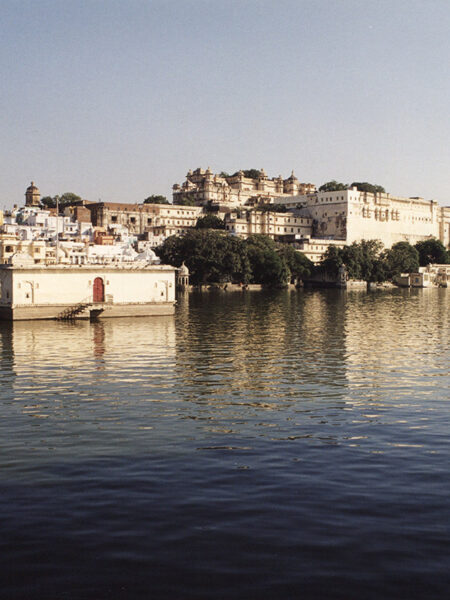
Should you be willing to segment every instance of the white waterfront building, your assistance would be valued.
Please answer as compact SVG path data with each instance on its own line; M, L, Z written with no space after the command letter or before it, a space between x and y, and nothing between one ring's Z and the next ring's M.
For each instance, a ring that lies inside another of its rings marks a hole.
M18 254L13 256L8 265L0 265L0 318L11 320L67 318L80 318L130 316L170 315L174 313L175 300L176 268L166 265L152 264L144 257L128 262L122 261L116 264L64 264L44 265L36 264L28 254Z
M394 196L387 193L372 193L359 191L355 187L351 189L327 192L317 192L288 198L279 196L274 202L293 208L298 208L304 216L312 219L312 237L316 238L341 240L348 244L366 239L379 239L387 249L400 240L413 244L433 237L440 240L447 248L450 242L450 207L440 206L437 202L417 197L406 198Z

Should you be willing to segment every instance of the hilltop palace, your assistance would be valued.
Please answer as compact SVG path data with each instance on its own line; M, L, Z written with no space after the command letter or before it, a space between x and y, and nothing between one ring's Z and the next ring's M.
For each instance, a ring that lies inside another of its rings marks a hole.
M376 193L360 192L355 188L341 191L319 192L313 184L299 182L293 172L288 179L279 178L269 179L262 168L257 179L245 178L242 171L231 177L215 176L209 169L189 171L183 184L173 186L173 203L187 200L193 204L215 210L225 218L226 228L230 233L244 237L256 233L266 234L278 241L291 243L317 263L329 245L343 246L364 239L379 239L387 249L398 241L407 241L412 244L433 237L441 240L447 248L450 243L450 207L442 207L436 202L417 197L407 198L394 196L387 193ZM277 204L285 206L288 212L277 212ZM274 204L274 211L267 211Z
M415 242L432 238L440 239L446 248L450 247L450 208L418 197L406 198L383 193L367 193L354 188L341 191L319 192L312 183L301 183L293 173L286 179L280 177L269 179L264 171L237 172L234 176L213 174L209 168L187 172L185 183L173 185L173 204L142 204L78 201L60 211L53 208L42 208L39 189L32 183L26 190L25 205L0 214L0 313L9 318L31 318L56 317L73 310L82 317L94 313L103 316L126 314L165 314L173 312L175 299L176 269L161 265L153 250L172 235L183 235L195 226L199 218L211 212L224 219L228 234L245 238L253 234L265 234L278 242L290 244L317 264L330 244L340 247L365 239L379 239L387 249L399 241ZM146 293L142 295L141 282L146 280Z

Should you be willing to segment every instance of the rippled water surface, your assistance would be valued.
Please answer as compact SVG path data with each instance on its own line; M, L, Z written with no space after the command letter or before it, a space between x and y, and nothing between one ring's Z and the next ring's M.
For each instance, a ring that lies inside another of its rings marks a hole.
M445 598L450 588L450 548L449 405L450 395L449 290L394 291L369 293L321 290L297 292L190 295L180 299L176 316L110 320L94 323L34 322L0 323L0 506L1 598L30 600L133 598L208 599L332 599Z

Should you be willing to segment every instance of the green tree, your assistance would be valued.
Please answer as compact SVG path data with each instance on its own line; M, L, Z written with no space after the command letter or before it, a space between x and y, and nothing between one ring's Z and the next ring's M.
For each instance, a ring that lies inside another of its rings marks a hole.
M359 243L355 242L350 245L343 248L337 248L334 246L329 246L323 258L320 266L333 275L337 275L338 270L341 265L345 265L349 278L354 279L361 279L367 282L380 282L386 280L387 274L385 263L381 254L383 244L378 240L363 240Z
M267 287L285 287L291 278L291 274L285 260L277 253L277 244L267 236L256 234L246 238L245 243L252 273L252 281Z
M380 282L386 280L386 274L383 261L380 255L383 247L382 241L377 240L363 240L357 244L352 244L355 248L360 260L360 278L367 282Z
M197 206L195 199L187 196L181 196L183 197L178 198L176 204L182 206Z
M55 198L48 196L43 196L45 197L41 197L40 202L41 207L44 208L55 208L56 206L56 202Z
M280 212L284 213L288 211L288 209L286 205L280 204L261 204L254 207L254 210L256 210L264 212Z
M196 229L208 229L225 230L225 224L224 220L212 214L208 214L199 218L196 224Z
M247 283L250 279L251 271L243 240L212 229L189 230L183 237L173 236L169 237L156 251L162 262L179 267L184 261L190 272L190 282L195 285L226 282L230 281Z
M402 273L406 273L417 272L419 265L419 254L416 248L404 240L395 244L383 253L383 258L388 277L390 279Z
M431 263L444 264L448 264L450 261L449 253L441 241L435 238L424 240L416 243L415 247L419 254L419 261L421 266L425 266Z
M344 264L341 249L333 245L329 245L322 258L320 265L325 271L331 275L337 276L340 267Z
M371 193L375 194L376 193L385 193L385 190L383 186L371 184L367 182L353 182L350 187L356 187L359 191Z
M301 280L310 276L314 268L314 264L301 252L294 249L291 245L285 244L278 244L278 253L284 260L291 273L291 282L294 283L294 280Z
M61 195L59 199L59 203L66 206L68 205L72 205L82 200L82 198L76 194L75 194L71 192L66 192Z
M340 183L335 180L332 180L328 182L319 187L319 191L324 192L339 191L348 189L348 185L343 183Z
M144 204L170 204L166 197L162 195L151 195L144 200Z
M260 169L256 169L252 168L252 169L243 170L243 173L246 178L257 179L258 179L261 173ZM239 171L237 171L231 176L235 176L239 174Z
M66 192L60 196L56 195L53 197L47 196L41 197L40 203L43 208L55 208L58 202L61 208L65 206L73 205L82 200L82 198L76 194L71 192Z

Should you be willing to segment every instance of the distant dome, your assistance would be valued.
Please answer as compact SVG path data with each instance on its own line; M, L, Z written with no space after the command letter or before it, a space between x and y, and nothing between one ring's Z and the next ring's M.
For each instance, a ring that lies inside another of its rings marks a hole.
M39 205L40 197L40 193L39 188L35 185L33 181L32 181L30 186L27 188L25 193L26 203L27 206L35 206Z
M26 191L29 192L39 192L39 188L36 186L35 185L33 181L32 181L30 185L27 189Z

